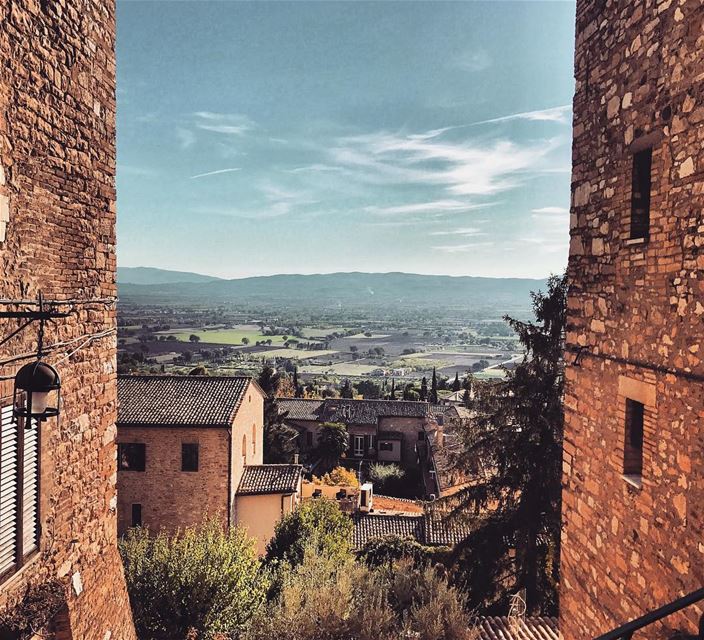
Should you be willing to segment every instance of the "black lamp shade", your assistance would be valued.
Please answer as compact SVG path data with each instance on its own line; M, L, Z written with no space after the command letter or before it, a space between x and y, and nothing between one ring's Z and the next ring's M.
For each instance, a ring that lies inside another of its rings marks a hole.
M22 367L15 376L15 392L14 413L16 417L29 418L31 427L31 419L41 421L59 414L60 394L61 383L59 374L53 367L43 361L36 361ZM21 401L24 394L25 402Z

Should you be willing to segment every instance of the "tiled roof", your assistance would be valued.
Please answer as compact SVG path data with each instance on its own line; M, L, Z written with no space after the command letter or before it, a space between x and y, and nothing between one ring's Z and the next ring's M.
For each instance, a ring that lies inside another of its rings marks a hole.
M118 376L118 425L151 426L230 426L252 378L244 377L174 376L139 376Z
M528 618L486 617L478 617L475 622L475 630L478 634L478 640L560 640L561 636L559 632L557 618L541 617Z
M289 419L298 420L305 420L316 421L320 419L320 415L324 402L323 400L309 399L278 399L277 402L279 413L286 412Z
M425 402L392 400L369 400L335 399L316 400L287 398L278 400L279 412L288 411L288 418L296 420L309 420L325 422L341 422L346 424L365 425L376 425L380 417L406 417L423 418L428 416L432 406Z
M438 515L431 512L420 515L358 513L353 516L354 525L353 540L353 548L360 548L368 541L388 535L393 535L403 537L411 537L423 545L436 546L452 546L462 541L468 535L468 528L456 522L447 522Z
M298 489L302 472L302 466L293 464L266 464L262 465L246 465L237 491L237 495L247 495L281 493L295 493Z

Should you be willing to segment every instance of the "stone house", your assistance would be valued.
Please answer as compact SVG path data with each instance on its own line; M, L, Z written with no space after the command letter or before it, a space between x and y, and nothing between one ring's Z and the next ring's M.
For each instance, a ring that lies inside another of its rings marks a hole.
M155 531L162 529L172 532L180 528L199 525L208 517L219 518L226 526L241 525L257 538L260 550L272 534L276 521L296 505L300 497L301 467L297 465L263 465L263 406L265 395L256 383L249 377L162 376L119 376L118 381L117 439L118 443L118 530L122 534L131 526L143 525Z
M60 414L25 429L13 420L13 379L19 367L37 357L38 322L30 325L0 347L0 572L0 612L40 627L44 638L54 631L58 640L129 640L135 637L116 537L115 418L116 414L115 217L115 9L113 1L0 2L0 262L0 312L37 312L36 300L40 291L55 312L71 312L44 327L44 360L58 371L61 381ZM20 327L21 320L2 318L1 339ZM31 599L38 598L31 618L25 609Z
M349 434L348 459L357 460L395 462L406 468L417 468L420 464L418 444L426 441L426 431L441 422L442 411L438 414L433 406L425 402L382 400L329 399L323 400L299 399L278 399L279 410L286 415L285 422L299 431L299 447L302 453L312 452L317 444L318 430L323 423L334 422L345 424Z
M704 198L704 4L698 0L629 3L577 0L571 230L566 363L563 518L561 570L561 630L565 640L597 636L704 586L704 464L704 324L704 254L702 250ZM694 634L701 603L668 618L634 637L671 638L675 629Z

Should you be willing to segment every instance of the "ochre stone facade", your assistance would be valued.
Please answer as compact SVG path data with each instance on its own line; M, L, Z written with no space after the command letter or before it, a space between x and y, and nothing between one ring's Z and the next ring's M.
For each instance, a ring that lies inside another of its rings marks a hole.
M135 637L120 558L116 547L116 373L114 304L84 303L80 301L115 298L115 26L114 3L108 0L15 0L0 2L0 299L34 299L41 290L47 299L77 299L76 314L48 326L44 344L66 343L46 356L57 367L62 379L62 409L60 418L42 424L40 517L41 523L40 551L17 573L0 584L0 609L18 603L29 585L41 585L58 578L64 586L66 606L54 625L62 639L129 640ZM32 326L0 349L0 376L11 377L23 362L9 363L5 360L36 349L37 328ZM10 404L11 379L0 382L1 405ZM19 324L3 319L0 335L6 335ZM104 336L91 341L86 337L100 332ZM84 347L73 355L66 355L80 346Z
M142 524L155 531L162 529L173 532L180 528L201 525L206 518L217 518L224 524L237 523L235 494L241 480L245 465L255 465L263 463L263 394L255 384L249 383L230 429L220 426L205 427L149 426L141 427L118 424L118 443L142 443L146 445L146 458L145 471L118 471L118 527L121 534L132 525L132 504L141 504ZM199 444L199 468L197 472L182 471L182 443Z
M577 5L572 196L566 377L561 605L561 630L566 640L592 638L703 585L704 581L704 342L704 6L700 0L641 0L634 2L579 0ZM630 224L634 154L652 148L649 237L632 239ZM627 477L627 400L643 405L642 474ZM694 631L701 608L693 607L634 638L662 638L670 628Z

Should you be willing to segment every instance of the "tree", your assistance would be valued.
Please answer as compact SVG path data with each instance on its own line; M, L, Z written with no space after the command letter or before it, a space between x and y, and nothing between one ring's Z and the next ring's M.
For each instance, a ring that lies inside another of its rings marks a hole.
M272 367L264 366L257 380L259 385L266 395L264 402L264 445L263 454L265 463L290 463L298 449L297 439L299 434L295 429L286 424L287 412L280 412L276 400L276 396L281 382L280 375Z
M200 342L201 338L197 335L195 334L191 334L189 337L189 341L192 343L196 343Z
M248 337L244 337L241 339L241 343L246 346L247 345L251 342L250 341Z
M191 376L207 376L208 374L207 370L204 365L199 365L191 370L188 375Z
M341 456L347 451L349 444L349 438L347 429L345 425L341 423L336 423L326 422L321 425L318 431L318 436L317 451L319 456L332 467L336 466Z
M190 637L195 633L200 637L210 637L219 632L230 634L242 631L251 617L264 602L268 586L267 576L261 572L254 541L238 528L233 527L226 531L218 521L212 520L200 528L188 528L171 536L163 532L153 535L143 528L131 529L119 545L125 569L125 575L138 637L150 640L167 640Z
M364 379L356 383L356 389L357 393L361 395L366 399L379 399L381 394L379 386L371 380Z
M435 366L433 369L431 383L431 389L429 397L429 402L432 404L438 404L438 384Z
M395 378L392 378L391 391L390 389L389 399L394 400L396 399L395 384Z
M410 401L416 401L420 398L419 394L415 389L413 383L408 383L404 386L403 393L403 400Z
M452 391L455 392L459 391L461 388L461 381L460 383L458 372L456 372L455 380L454 381L452 387Z
M353 393L352 386L349 379L345 379L340 389L340 398L353 399Z
M405 473L399 465L395 464L385 464L377 462L370 465L369 470L369 478L374 485L376 492L392 495L396 495L404 483Z
M427 378L424 376L422 379L421 384L421 388L419 397L421 401L426 401L428 397L428 389Z
M294 389L294 397L299 398L303 397L303 387L299 382L297 372L297 368L294 368L293 374L293 378L292 382Z
M547 291L532 294L536 323L505 319L525 348L524 360L512 371L508 371L504 382L475 385L473 426L459 432L463 445L458 461L465 471L474 472L475 460L484 460L490 476L475 474L476 482L471 483L455 496L455 515L460 516L468 509L478 506L485 509L481 521L474 520L472 532L459 548L458 557L473 604L487 611L506 611L511 593L524 588L528 613L554 614L557 609L557 591L560 525L563 415L562 401L564 364L562 358L565 326L567 281L565 276L552 276L547 282Z
M266 560L270 563L275 560L279 562L285 562L292 566L296 566L302 562L307 548L312 548L316 554L343 560L350 552L353 526L351 518L343 513L336 502L321 498L300 503L295 510L287 514L277 523L274 534L267 546Z

